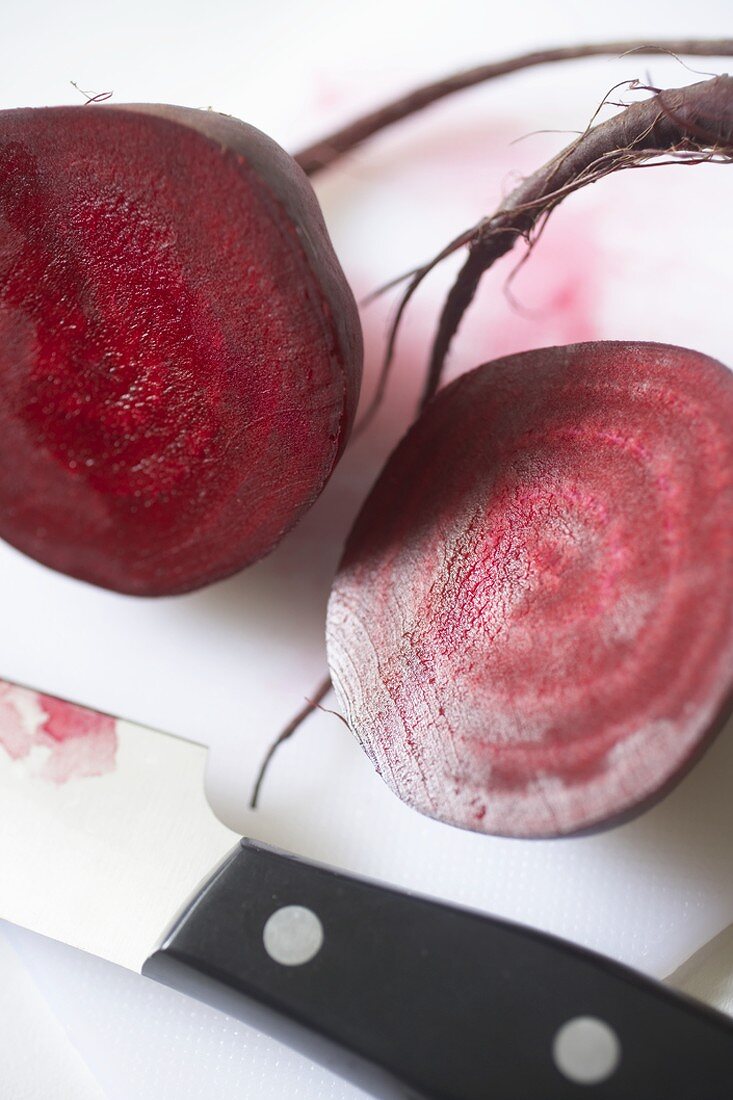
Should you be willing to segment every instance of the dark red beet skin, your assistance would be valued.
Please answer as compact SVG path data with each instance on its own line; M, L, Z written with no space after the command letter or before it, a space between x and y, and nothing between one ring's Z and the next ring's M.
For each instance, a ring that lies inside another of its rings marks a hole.
M361 374L361 336L356 306L331 247L313 190L294 160L264 135L241 122L209 112L157 106L88 107L0 111L0 537L54 569L119 591L148 595L184 592L226 576L266 554L318 496L338 459L352 423Z
M409 804L443 821L492 834L532 837L570 834L623 818L658 797L685 771L730 709L733 674L733 377L721 364L695 352L654 344L606 343L533 351L482 366L439 393L390 459L352 530L331 597L328 619L329 663L343 712L384 780Z

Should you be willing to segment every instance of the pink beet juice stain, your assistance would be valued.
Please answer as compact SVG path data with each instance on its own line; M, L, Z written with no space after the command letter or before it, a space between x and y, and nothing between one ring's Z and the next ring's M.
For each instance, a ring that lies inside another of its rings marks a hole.
M482 363L511 354L542 347L589 341L613 335L604 331L603 308L609 263L599 232L604 217L601 203L591 208L574 206L556 211L532 253L531 262L522 264L527 249L523 243L487 272L453 342L445 374L445 383ZM455 232L474 223L478 217L493 211L521 173L530 173L542 160L545 143L513 143L523 131L524 123L519 119L497 122L493 131L480 127L432 129L403 150L396 164L393 202L410 202L414 222L429 221L429 211L444 205L449 194ZM414 417L416 403L425 375L436 324L453 276L446 265L427 279L411 302L401 322L387 394L369 437L386 436L395 441ZM385 338L404 284L372 301L360 310L366 350L363 410L367 407L383 362ZM390 269L381 255L350 273L358 301L364 299L400 269L429 259L429 249L396 259Z
M8 683L0 681L0 745L13 761L28 761L33 775L58 784L74 779L104 775L114 770L116 762L117 739L115 718ZM39 755L39 761L30 755L37 749L46 750Z

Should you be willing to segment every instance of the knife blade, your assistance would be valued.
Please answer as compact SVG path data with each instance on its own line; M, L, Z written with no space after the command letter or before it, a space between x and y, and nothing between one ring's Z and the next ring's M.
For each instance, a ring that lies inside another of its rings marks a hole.
M725 1016L594 953L531 929L358 879L240 837L217 821L204 796L206 747L0 680L0 917L126 966L262 1028L380 1097L411 1097L426 1100L477 1100L493 1093L509 1100L582 1096L650 1098L729 1098L733 1067L733 1022Z

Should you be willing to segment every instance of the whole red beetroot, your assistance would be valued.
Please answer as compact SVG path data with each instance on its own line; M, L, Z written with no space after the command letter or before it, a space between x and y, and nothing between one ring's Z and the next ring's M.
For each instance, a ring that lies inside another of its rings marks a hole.
M408 803L433 817L477 831L525 837L564 835L608 823L643 808L681 776L730 710L733 681L733 374L702 354L657 344L605 343L532 351L481 366L438 394L392 456L354 525L333 590L328 615L329 662L337 694L349 724L386 782Z
M275 143L244 123L210 112L158 106L86 107L0 111L0 536L39 561L84 580L129 593L155 595L188 591L228 575L265 555L317 497L335 465L352 423L361 374L361 339L356 306L332 249L315 197L302 171Z

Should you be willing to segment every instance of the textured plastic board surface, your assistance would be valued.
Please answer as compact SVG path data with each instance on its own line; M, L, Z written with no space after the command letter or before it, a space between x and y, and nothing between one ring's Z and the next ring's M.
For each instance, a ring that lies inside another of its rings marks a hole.
M88 1065L107 1100L162 1098L169 1100L207 1100L212 1096L242 1100L293 1097L303 1100L360 1100L365 1094L243 1024L127 970L61 944L5 925L1 932L28 968L29 975L44 990L50 1010L57 1010L71 1044ZM79 1092L72 1100L97 1100L99 1094ZM49 1091L41 1100L57 1094Z
M44 998L20 958L9 944L0 927L0 1028L3 1038L3 1062L0 1080L0 1099L5 1100L81 1100L103 1100L105 1094L80 1054L73 1046L52 1008Z

